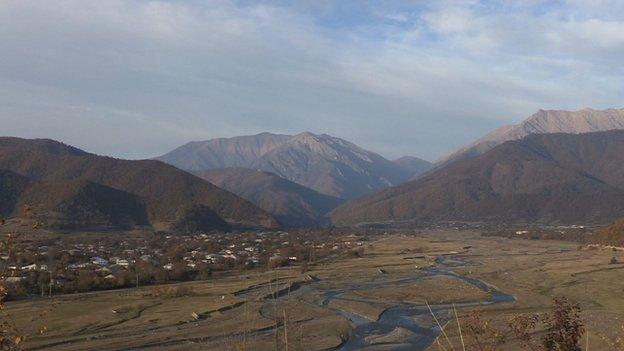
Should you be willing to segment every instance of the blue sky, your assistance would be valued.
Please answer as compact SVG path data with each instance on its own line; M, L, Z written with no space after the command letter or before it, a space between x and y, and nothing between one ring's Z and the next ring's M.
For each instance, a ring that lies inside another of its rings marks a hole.
M441 1L247 1L158 1L10 0L0 2L0 121L3 135L55 138L96 153L132 158L154 157L188 141L263 132L294 133L309 131L342 137L388 157L414 155L433 160L502 124L516 123L539 109L567 109L624 107L624 1Z

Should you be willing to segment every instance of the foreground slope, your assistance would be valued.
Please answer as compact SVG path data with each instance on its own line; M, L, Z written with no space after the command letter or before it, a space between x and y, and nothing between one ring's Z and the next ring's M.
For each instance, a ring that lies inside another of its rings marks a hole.
M518 125L503 126L491 132L467 146L463 147L438 161L436 165L443 165L454 161L477 156L486 152L506 141L521 139L532 134L565 133L577 134L582 133L612 130L616 129L620 130L624 129L624 109L616 109L596 110L587 108L579 111L545 110L540 110Z
M291 136L266 133L256 135L189 143L157 159L161 160L182 169L195 172L228 167L241 167L270 172L324 194L345 199L357 197L389 186L396 185L411 178L413 173L375 153L363 149L345 140L324 134L318 135L307 132Z
M91 154L55 141L40 139L33 140L14 138L0 138L0 169L6 169L36 181L62 181L85 180L138 197L145 207L145 214L151 224L157 228L167 228L190 215L196 216L197 212L204 213L215 212L218 216L209 215L214 218L220 217L232 225L273 227L278 223L272 217L246 200L219 188L197 177L158 161L148 160L135 161L123 160ZM220 222L214 225L218 228L222 226Z
M547 223L607 222L624 215L624 130L581 134L535 134L518 141L507 142L477 157L452 163L416 180L347 203L332 212L332 221L337 224L348 225L371 222L414 220L418 222L445 221L537 221Z
M250 201L259 207L275 216L281 224L291 226L313 226L321 224L325 221L324 215L342 202L339 198L322 194L268 172L256 171L244 168L227 168L198 172L198 176L222 188L232 192Z

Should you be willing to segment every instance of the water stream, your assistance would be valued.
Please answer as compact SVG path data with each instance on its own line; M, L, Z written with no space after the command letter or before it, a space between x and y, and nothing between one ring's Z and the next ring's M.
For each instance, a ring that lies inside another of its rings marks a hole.
M315 281L288 287L278 284L270 291L280 298L287 294L291 296L312 291L321 292L320 306L330 309L351 321L354 327L346 341L335 350L341 351L362 350L410 350L414 351L425 350L434 343L441 331L431 316L430 307L442 326L454 318L453 304L431 304L430 306L404 303L385 309L376 321L329 304L335 300L347 300L361 302L384 307L388 305L388 300L358 297L347 293L392 286L400 288L402 284L416 283L424 278L445 277L460 280L488 293L488 297L482 300L456 303L454 307L459 308L513 302L515 298L480 280L455 273L452 269L456 267L476 266L458 255L438 256L433 266L414 270L413 274L407 277L393 278L389 275L379 275L372 281L351 284L345 287L331 289L324 287L322 281ZM266 283L240 292L240 296L258 294L262 290L267 297L266 289L272 283ZM272 319L273 304L270 302L261 308L261 315Z
M374 321L337 308L331 308L351 321L356 326L346 342L337 349L341 351L360 350L365 348L389 350L426 350L435 340L441 332L426 305L408 304L402 304L387 309L381 314L378 320ZM456 308L509 302L513 302L515 298L480 280L457 274L452 271L452 267L466 266L473 265L457 257L449 256L440 256L434 266L418 270L414 276L390 281L369 282L360 284L354 284L346 288L327 291L323 294L322 305L327 306L333 299L341 299L346 292L389 286L389 284L398 284L416 282L425 277L445 276L463 281L481 290L489 293L489 297L483 300L455 304ZM453 304L434 304L430 306L442 326L453 317ZM368 299L356 299L349 297L349 299L373 304L382 302ZM383 337L395 333L390 339L382 340Z

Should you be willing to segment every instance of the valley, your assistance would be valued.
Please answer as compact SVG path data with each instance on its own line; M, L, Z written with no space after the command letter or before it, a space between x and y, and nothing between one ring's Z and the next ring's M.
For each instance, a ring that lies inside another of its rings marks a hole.
M451 1L116 0L0 1L0 351L624 351L624 73L624 1Z
M470 311L477 311L480 317L501 325L514 315L549 311L554 296L565 296L581 305L582 319L588 329L592 350L611 350L605 340L614 340L621 334L623 310L620 301L624 282L620 279L624 265L610 263L613 256L618 263L624 261L624 252L607 249L589 249L574 242L483 237L478 230L438 229L369 234L366 241L356 234L342 233L333 239L344 242L363 241L362 250L356 255L346 254L330 255L306 265L295 264L274 269L257 268L216 276L200 281L12 301L7 304L7 311L29 335L25 345L28 350L78 350L95 347L101 350L140 349L151 350L251 349L258 350L326 350L385 349L435 350L436 340L443 341L438 325L443 326L449 340L458 348L460 343L453 311L455 305L460 323L467 326ZM520 350L519 345L510 339L504 350ZM36 335L41 325L48 329L44 334ZM464 334L467 343L471 340L468 334ZM432 317L429 306L438 320Z

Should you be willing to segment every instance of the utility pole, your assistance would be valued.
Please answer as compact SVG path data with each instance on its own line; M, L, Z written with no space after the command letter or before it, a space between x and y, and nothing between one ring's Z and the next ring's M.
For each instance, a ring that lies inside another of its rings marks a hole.
M49 282L49 297L53 296L52 295L52 286L53 282L52 277L52 272L50 269L49 273L50 277Z

